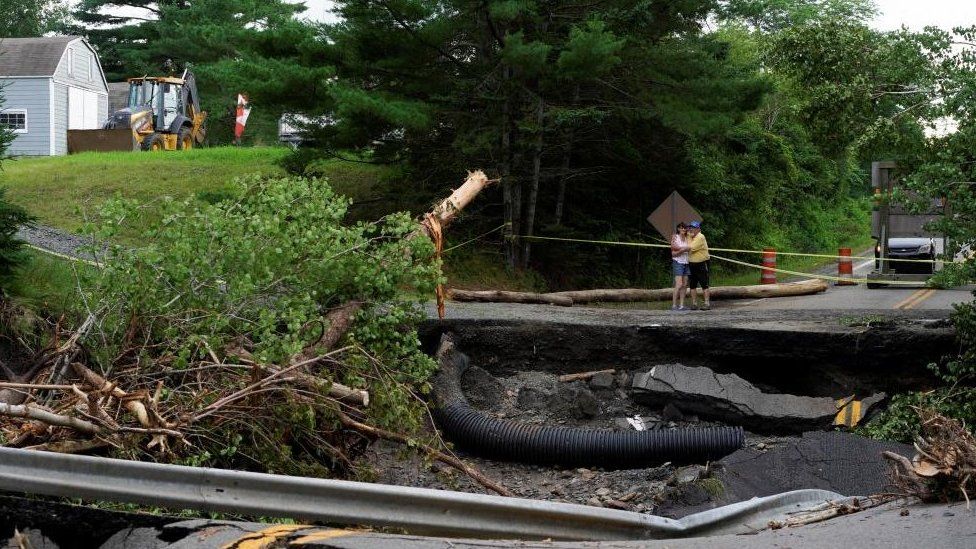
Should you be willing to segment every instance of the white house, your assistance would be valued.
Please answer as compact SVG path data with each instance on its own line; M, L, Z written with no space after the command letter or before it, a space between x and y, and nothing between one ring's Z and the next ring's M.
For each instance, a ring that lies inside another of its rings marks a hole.
M67 153L67 129L99 129L108 117L108 86L96 52L84 38L75 36L57 36L34 38L0 38L0 86L4 100L0 108L0 124L12 129L16 137L6 152L10 155L62 155Z

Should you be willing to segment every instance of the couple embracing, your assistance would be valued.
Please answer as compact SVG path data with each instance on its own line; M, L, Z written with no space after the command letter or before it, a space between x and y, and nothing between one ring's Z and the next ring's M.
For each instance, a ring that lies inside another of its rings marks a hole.
M709 271L709 258L708 245L705 237L701 232L701 225L699 221L692 221L688 223L681 222L677 226L671 242L672 262L672 270L674 277L674 287L671 310L687 310L684 305L685 289L690 287L692 300L691 309L698 309L698 304L696 287L701 286L703 293L703 304L700 310L710 310Z

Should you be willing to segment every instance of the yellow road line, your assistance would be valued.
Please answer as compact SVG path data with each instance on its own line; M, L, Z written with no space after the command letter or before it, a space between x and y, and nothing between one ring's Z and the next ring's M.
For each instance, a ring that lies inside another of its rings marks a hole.
M314 542L348 536L358 534L356 532L340 529L332 529L334 530L320 531L311 533L290 541L289 544L302 545Z
M264 549L270 546L281 538L285 537L294 532L300 530L309 529L308 525L291 525L279 524L244 536L237 540L224 546L223 549Z
M907 297L897 303L892 307L895 309L900 309L909 302L917 297L920 293L924 291L924 287L923 289L919 289L914 291Z
M906 305L905 309L912 309L916 307L925 301L936 293L936 289L930 289L925 292L910 304Z
M933 295L937 290L929 288L927 289L920 289L915 291L907 298L898 303L893 307L896 309L907 310L911 309Z

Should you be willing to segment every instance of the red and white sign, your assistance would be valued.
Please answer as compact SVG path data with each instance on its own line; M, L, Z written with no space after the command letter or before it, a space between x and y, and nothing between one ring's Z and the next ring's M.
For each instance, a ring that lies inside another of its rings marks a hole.
M238 93L236 113L235 134L235 140L240 141L242 135L251 109L248 103L246 95Z

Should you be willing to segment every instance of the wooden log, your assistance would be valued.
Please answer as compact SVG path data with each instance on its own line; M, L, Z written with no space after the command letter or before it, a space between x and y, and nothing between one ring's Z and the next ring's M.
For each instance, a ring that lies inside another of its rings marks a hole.
M601 370L569 374L562 375L557 379L561 382L568 382L589 379L596 375L606 373L613 374L617 373L615 369L605 369Z
M548 304L568 307L574 304L571 298L549 294L503 291L474 291L454 289L448 289L448 297L454 301L469 302L495 302L518 303Z
M575 304L582 304L600 302L633 302L662 301L671 299L673 289L599 289L557 292L545 294L544 296L569 298Z
M812 279L806 281L776 284L745 286L723 286L711 288L711 299L754 299L776 297L788 297L814 294L826 291L828 284L822 280ZM671 299L673 290L668 288L665 289L602 289L548 293L543 296L569 297L576 304L580 304L600 302L623 302L666 301Z

